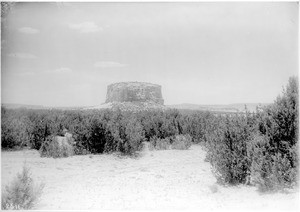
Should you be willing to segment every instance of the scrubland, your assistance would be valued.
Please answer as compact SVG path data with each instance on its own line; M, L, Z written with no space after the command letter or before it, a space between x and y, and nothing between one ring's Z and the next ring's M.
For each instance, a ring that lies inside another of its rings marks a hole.
M298 134L299 127L298 118L298 81L296 77L291 77L286 87L273 104L263 108L257 108L256 112L216 114L210 112L174 110L124 111L118 110L43 110L11 109L1 108L2 186L2 197L5 185L22 169L24 161L30 168L34 181L45 184L40 200L31 208L44 209L190 209L198 208L209 209L284 209L299 209L298 200L299 153ZM62 136L66 130L73 135L71 147L65 148L56 143L58 136ZM26 184L24 191L33 189Z

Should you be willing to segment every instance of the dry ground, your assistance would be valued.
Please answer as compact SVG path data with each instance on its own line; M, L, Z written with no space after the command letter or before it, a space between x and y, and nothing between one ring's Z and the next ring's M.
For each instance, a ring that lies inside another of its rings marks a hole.
M258 210L299 211L299 192L293 191L288 193L260 194L255 187L246 186L226 187L216 184L216 180L211 171L209 163L204 161L205 153L200 146L194 145L188 150L149 151L147 147L138 159L130 158L121 158L115 155L95 155L75 156L61 159L45 158L40 158L39 153L33 150L28 150L12 152L2 152L1 159L1 185L6 185L16 174L22 170L22 166L25 160L31 170L33 178L46 184L40 201L35 209L47 210L52 209L57 210L80 209L131 209L142 210L146 209L171 210L176 209L209 210Z

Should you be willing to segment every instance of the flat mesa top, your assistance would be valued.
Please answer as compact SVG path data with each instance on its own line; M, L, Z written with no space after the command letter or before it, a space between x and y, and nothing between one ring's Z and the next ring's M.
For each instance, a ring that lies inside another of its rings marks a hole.
M156 84L149 83L145 82L117 82L119 83L115 83L108 85L111 86L117 87L121 86L119 87L130 86L136 86L151 87L161 87L160 85Z

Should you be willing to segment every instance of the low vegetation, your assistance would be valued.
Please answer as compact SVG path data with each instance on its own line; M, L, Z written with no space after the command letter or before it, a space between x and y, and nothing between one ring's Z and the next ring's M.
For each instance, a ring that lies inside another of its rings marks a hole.
M190 135L188 134L186 135L176 135L171 145L172 150L173 149L182 150L186 150L190 148L192 144L192 139Z
M185 150L189 149L192 144L192 139L190 135L188 134L186 135L177 135L168 137L161 139L156 137L152 137L150 140L150 150L165 150L174 149L181 150Z
M56 136L49 136L42 144L41 148L39 150L41 157L54 157L52 158L68 157L74 155L74 149L71 143L68 143L71 141L68 141L69 138L60 137ZM59 143L59 142L58 138L59 139L66 142L63 142Z
M211 164L213 170L219 182L230 184L243 184L249 181L263 191L276 190L293 186L297 183L298 169L298 81L296 77L292 77L282 95L277 98L273 104L264 108L258 108L255 113L231 114L215 114L208 112L181 110L156 110L136 112L113 111L107 110L70 111L56 110L2 109L1 135L2 139L2 149L16 149L26 147L40 150L42 155L59 157L71 155L68 150L61 151L51 139L55 136L61 135L63 129L68 129L76 142L73 147L75 154L119 152L126 155L131 155L142 148L142 143L147 140L150 144L150 148L159 150L166 149L188 149L192 143L203 145L207 151L207 159Z
M31 209L35 206L39 199L42 193L44 186L44 184L36 184L33 180L31 176L29 168L25 165L24 164L22 172L17 174L16 178L11 182L11 184L2 189L1 202L1 209L4 210L26 210Z
M244 116L233 116L222 119L215 127L211 126L213 130L207 131L207 135L205 135L208 152L207 156L219 181L232 184L245 183L247 178L251 178L251 183L255 185L262 191L272 191L294 186L297 182L298 170L298 104L298 80L295 78L290 78L289 83L281 96L277 98L274 104L253 114L246 113Z
M150 139L150 150L167 150L171 149L171 138L169 137L162 139L154 137Z

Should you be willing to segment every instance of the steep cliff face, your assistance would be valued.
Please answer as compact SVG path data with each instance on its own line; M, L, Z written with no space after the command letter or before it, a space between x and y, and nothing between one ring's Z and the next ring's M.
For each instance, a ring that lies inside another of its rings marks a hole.
M158 104L163 105L164 101L162 97L161 86L159 85L149 83L139 82L120 82L122 83L117 83L109 85L107 90L106 103L121 102L146 102Z

